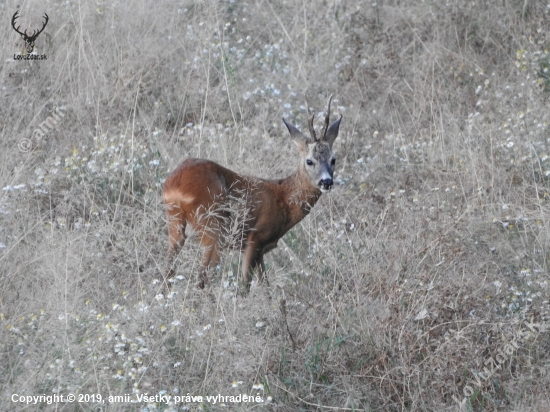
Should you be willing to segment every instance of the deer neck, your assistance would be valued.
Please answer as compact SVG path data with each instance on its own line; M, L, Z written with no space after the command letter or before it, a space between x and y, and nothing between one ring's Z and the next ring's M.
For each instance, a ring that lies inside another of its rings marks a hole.
M311 209L316 203L321 195L321 191L316 187L312 185L304 169L301 167L294 173L282 181L282 185L284 189L284 202L288 205L290 213L290 221L288 227L292 227L308 215Z

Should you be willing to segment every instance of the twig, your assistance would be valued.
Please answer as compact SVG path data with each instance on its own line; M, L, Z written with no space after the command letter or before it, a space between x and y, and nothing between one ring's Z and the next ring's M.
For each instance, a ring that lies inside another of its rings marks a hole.
M290 329L287 320L286 305L286 301L285 299L281 299L279 308L283 316L283 319L285 323L287 331L290 337L292 344L293 350L296 351L297 347L294 339L290 331Z
M283 387L276 384L277 383L272 383L272 385L282 390L296 398L300 401L308 405L314 406L320 408L335 410L356 411L368 411L365 409L339 407L329 406L312 403L305 400L299 396Z

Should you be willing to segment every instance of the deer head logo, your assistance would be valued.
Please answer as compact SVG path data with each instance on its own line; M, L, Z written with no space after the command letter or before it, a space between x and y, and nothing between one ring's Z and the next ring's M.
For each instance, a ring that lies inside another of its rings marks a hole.
M12 18L12 26L15 31L20 34L23 40L25 41L27 53L32 53L34 49L34 44L39 34L43 31L47 24L49 20L49 18L47 14L44 15L45 20L41 29L37 31L38 30L33 30L32 35L28 35L26 29L23 33L19 30L20 26L16 26L16 21L19 16L18 15L19 11L16 11Z

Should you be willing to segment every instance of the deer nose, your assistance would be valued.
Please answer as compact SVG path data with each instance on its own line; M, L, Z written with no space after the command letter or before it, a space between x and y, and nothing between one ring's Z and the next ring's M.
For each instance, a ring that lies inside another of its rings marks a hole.
M319 185L323 187L323 188L328 190L329 189L333 186L333 182L332 178L327 178L320 180Z

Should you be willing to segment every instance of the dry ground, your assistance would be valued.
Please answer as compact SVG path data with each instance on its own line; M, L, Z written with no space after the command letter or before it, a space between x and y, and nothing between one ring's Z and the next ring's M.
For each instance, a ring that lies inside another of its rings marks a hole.
M210 1L11 1L1 2L0 209L0 410L122 411L222 410L205 396L247 394L261 397L264 403L224 403L229 410L440 411L548 411L550 403L549 269L550 257L550 71L550 9L545 2L524 0L484 1L382 1L338 0L311 2L292 0ZM177 260L178 281L168 296L161 294L159 279L164 270L167 245L166 226L160 194L165 175L186 157L207 157L244 174L282 178L294 169L299 158L280 118L284 116L305 129L304 93L319 114L329 93L335 93L334 113L345 115L334 149L337 155L336 186L267 258L270 286L254 286L247 297L237 295L234 284L241 257L238 253L225 253L222 269L204 292L193 288L201 250L189 242ZM183 402L96 402L25 405L11 401L12 395L99 394L103 397L145 394L183 396ZM19 5L21 28L39 28L45 11L51 20L36 42L36 53L47 55L47 61L13 61L25 45L8 23ZM53 112L63 114L42 136L35 131ZM203 396L202 402L185 401L186 395Z

